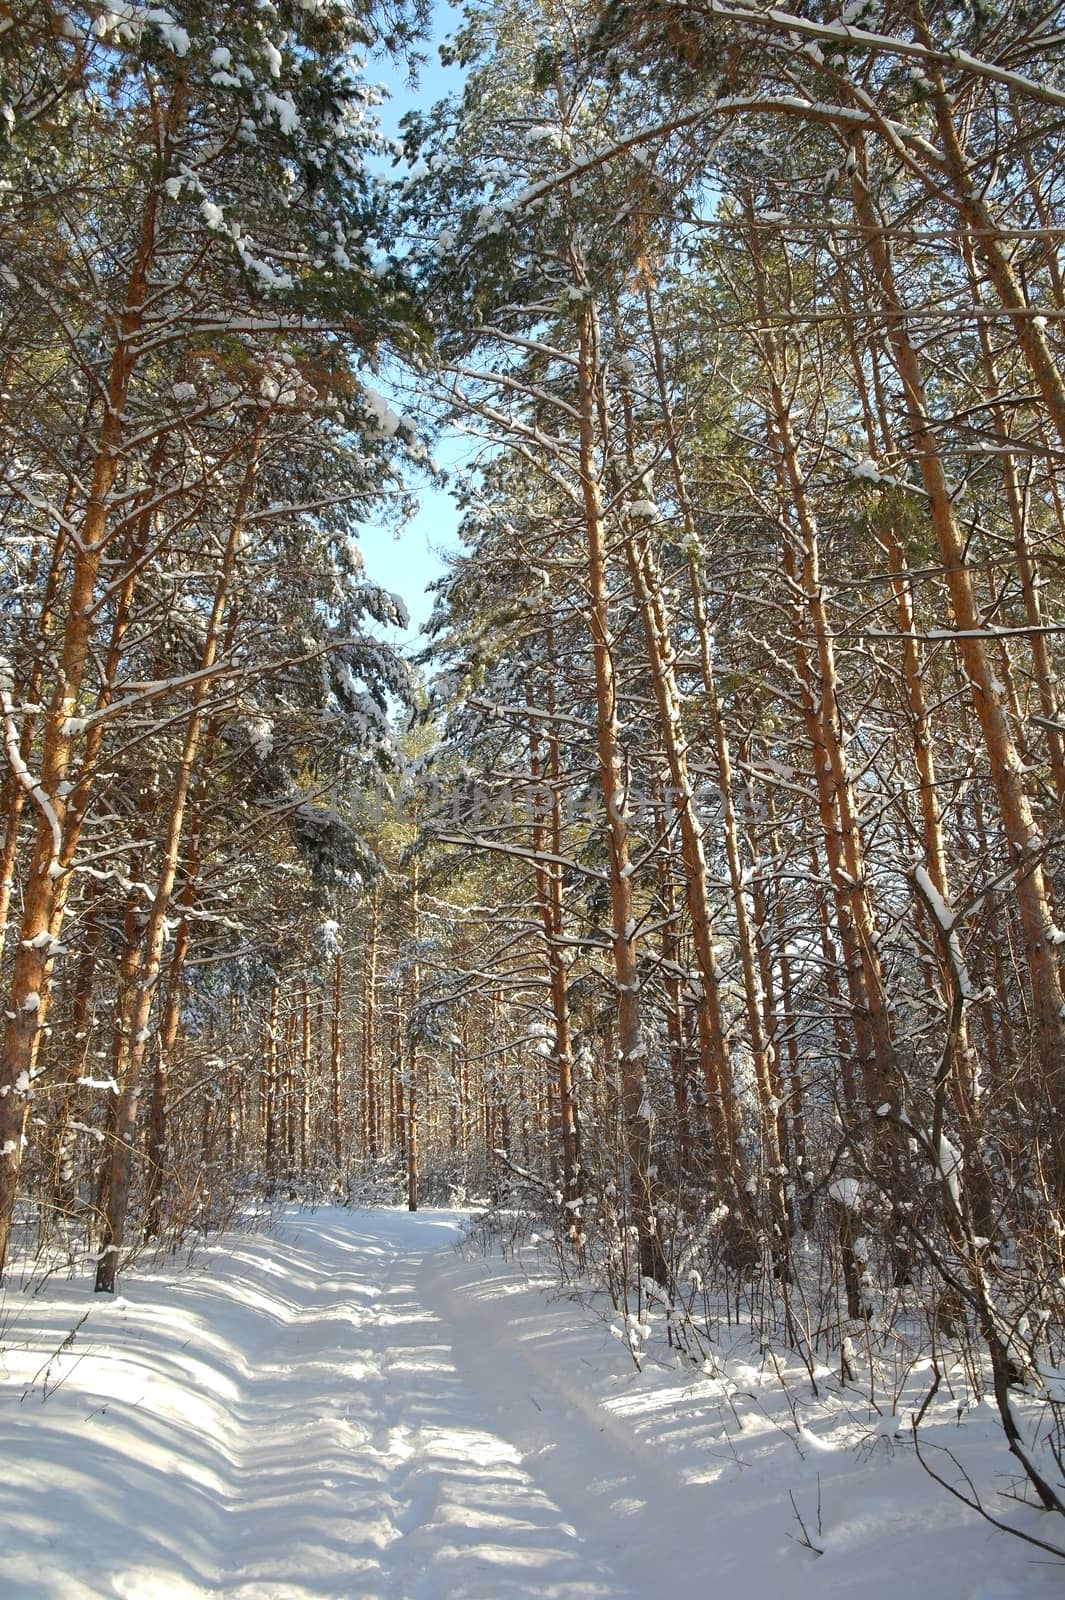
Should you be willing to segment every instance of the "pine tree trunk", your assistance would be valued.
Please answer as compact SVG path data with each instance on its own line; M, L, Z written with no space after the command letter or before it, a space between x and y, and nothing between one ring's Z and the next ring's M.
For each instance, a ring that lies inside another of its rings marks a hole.
M144 1240L159 1239L162 1234L162 1203L168 1156L169 1124L170 1076L180 1021L182 973L190 942L190 929L187 915L182 918L177 932L168 975L166 995L159 1031L158 1054L154 1071L148 1124L147 1173L144 1232Z
M55 686L44 720L39 777L31 795L39 814L34 848L24 883L23 905L0 1060L0 1275L6 1266L18 1187L27 1097L47 1011L54 957L70 875L62 865L64 822L68 811L67 780L76 748L80 696L96 623L94 597L100 567L110 539L111 495L121 461L126 429L125 415L156 250L158 190L152 181L145 196L131 268L106 385L106 403L89 470L86 509L79 523ZM185 91L180 82L169 105L157 110L159 146L168 148L184 115Z
M376 885L371 895L370 922L363 958L362 1049L363 1109L363 1147L365 1155L371 1159L377 1159L383 1144L383 1109L377 1059L377 960L380 896Z
M263 1119L264 1123L264 1165L271 1193L276 1183L279 1173L280 1138L279 1129L279 1021L280 989L276 978L271 987L268 1015L264 1032L264 1071L266 1096Z
M950 98L939 66L930 66L927 74L931 85L929 100L940 136L952 198L963 222L966 236L979 256L1001 304L1009 318L1016 341L1025 358L1059 441L1059 448L1065 447L1065 383L1046 336L1042 320L1034 315L1012 261L1014 247L996 224L992 211L971 172L960 141ZM919 35L930 48L935 48L921 5L914 0Z
M166 829L159 855L159 871L143 941L144 955L134 990L121 1015L122 1054L115 1073L118 1090L115 1137L108 1179L103 1235L96 1281L96 1292L114 1291L118 1256L124 1240L133 1168L133 1151L139 1100L141 1067L149 1034L149 1024L168 927L168 918L179 862L185 814L198 756L208 700L212 690L210 670L215 664L242 540L244 518L252 498L258 465L262 431L256 430L228 533L201 656L201 673L190 692L190 709L181 753L170 796Z
M599 375L597 319L589 301L580 314L578 384L580 477L587 553L588 616L594 664L599 774L606 808L614 974L621 1073L622 1119L632 1220L637 1232L640 1274L666 1284L669 1275L657 1227L650 1169L651 1111L646 1080L646 1046L642 1034L638 954L626 815L626 790L620 745L607 574L606 539L595 443Z
M533 795L531 843L537 857L535 875L551 1001L553 1028L553 1052L559 1099L564 1203L580 1198L576 1117L572 1076L572 1051L567 967L561 942L564 932L561 855L562 851L557 731L552 720L547 723L548 758L545 769L541 762L539 734L535 717L530 719L528 742ZM541 857L548 847L555 859L546 864ZM550 719L554 709L549 692L547 710ZM548 841L548 817L551 831Z
M298 1142L299 1152L299 1171L301 1179L305 1179L309 1169L309 1114L313 1065L312 1043L311 998L309 984L305 979L300 986L300 1026Z
M726 852L748 1030L747 1040L759 1102L764 1165L776 1221L784 1217L783 1169L777 1113L781 1092L775 1054L764 1028L760 979L745 893L733 788L731 749L713 668L712 646L697 555L697 529L680 450L650 282L644 285L644 300L651 339L663 432L687 549L687 570L699 659L700 675L711 719ZM747 1180L741 1164L733 1157L734 1181L738 1193L746 1193ZM731 1079L731 1066L726 1060L722 1071ZM660 581L653 586L661 593ZM730 1120L736 1122L735 1107Z
M419 1194L419 1059L417 1036L417 1010L420 1000L420 967L416 953L411 966L411 991L412 1001L409 1017L409 1049L407 1073L407 1130L406 1155L407 1206L410 1212L418 1210ZM418 863L414 861L411 867L411 902L412 936L416 952L420 932L419 915L419 882Z
M1056 1192L1065 1192L1065 1031L1061 1015L1063 995L1053 940L1054 926L1047 882L1040 859L1042 841L1024 785L1023 770L1005 712L998 680L991 664L966 553L967 539L957 520L925 394L920 360L909 333L906 314L896 287L888 241L875 212L863 175L864 152L856 141L856 170L852 186L856 213L863 226L888 321L888 338L904 392L910 438L926 493L958 637L958 652L970 689L1014 872L1014 884L1032 990L1037 1046L1048 1103L1041 1131L1047 1139ZM1065 394L1061 421L1065 424Z
M333 1160L338 1182L343 1178L344 1160L344 1147L342 1121L342 1080L341 1031L342 965L341 951L337 949L333 958L331 1027L330 1036L330 1112Z

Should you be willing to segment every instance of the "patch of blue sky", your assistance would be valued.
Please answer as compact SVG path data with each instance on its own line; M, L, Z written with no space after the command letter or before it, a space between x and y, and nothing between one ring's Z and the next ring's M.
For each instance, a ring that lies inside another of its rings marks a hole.
M417 648L420 631L430 615L434 599L429 587L445 573L448 554L459 550L459 512L450 489L425 478L414 485L420 508L398 531L386 518L363 525L359 533L367 577L400 597L409 615L409 627L388 631L398 643ZM430 106L461 87L462 70L441 64L438 47L458 27L460 9L440 0L434 7L429 35L418 49L425 58L413 83L403 63L378 62L375 77L389 93L378 114L385 135L398 139L401 118L409 111ZM446 433L434 443L433 458L452 481L470 452L470 441ZM393 387L384 375L380 384L397 410L402 409L402 382ZM405 168L398 163L394 174L401 177Z

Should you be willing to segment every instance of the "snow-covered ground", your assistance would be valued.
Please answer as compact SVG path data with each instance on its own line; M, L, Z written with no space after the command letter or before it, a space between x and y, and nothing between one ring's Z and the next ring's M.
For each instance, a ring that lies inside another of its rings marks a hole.
M596 1310L550 1293L532 1252L506 1265L455 1251L464 1220L455 1212L289 1212L272 1235L234 1235L198 1252L190 1268L130 1272L114 1302L52 1277L35 1296L8 1289L0 1337L0 1594L7 1600L202 1600L672 1600L673 1596L752 1600L933 1595L939 1600L1041 1600L1060 1594L1065 1569L967 1511L921 1472L901 1418L877 1417L854 1392L792 1384L789 1404L774 1373L743 1350L719 1349L707 1373L673 1367L651 1354L640 1373ZM1053 1521L997 1493L1014 1476L986 1407L964 1417L945 1402L926 1431L928 1442L952 1448L998 1515L1060 1544ZM796 1509L822 1555L804 1547Z

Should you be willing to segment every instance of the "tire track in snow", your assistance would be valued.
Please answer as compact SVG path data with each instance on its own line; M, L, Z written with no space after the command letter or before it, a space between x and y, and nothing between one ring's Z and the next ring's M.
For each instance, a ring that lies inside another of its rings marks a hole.
M351 1238L324 1226L313 1247L327 1275L285 1330L273 1365L257 1386L265 1390L247 1404L238 1451L243 1480L223 1586L227 1600L302 1600L306 1596L365 1596L367 1600L513 1600L548 1594L563 1600L605 1600L626 1595L628 1588L590 1556L564 1515L532 1480L514 1446L485 1423L484 1406L456 1369L452 1329L421 1293L428 1258L454 1237L454 1220L382 1212L357 1223L380 1251L380 1228L388 1239L387 1254L347 1258ZM275 1498L256 1463L283 1438L283 1461L275 1465L290 1497L275 1534L268 1525Z
M115 1301L93 1296L90 1282L58 1283L0 1301L0 1596L5 1600L655 1600L676 1594L839 1600L925 1592L929 1572L946 1600L1058 1600L1060 1569L1034 1563L962 1508L931 1491L918 1463L874 1431L875 1452L858 1453L854 1396L810 1398L797 1369L790 1404L802 1403L803 1432L797 1441L787 1395L764 1388L747 1346L718 1352L724 1377L650 1367L636 1375L603 1326L545 1297L517 1263L488 1268L453 1251L461 1219L455 1213L325 1212L288 1218L273 1236L231 1236L197 1252L193 1270L159 1271L142 1262ZM794 1495L810 1519L823 1502L825 1558L813 1560L795 1539ZM1002 1445L993 1438L982 1483L996 1487ZM939 1435L955 1448L959 1420L947 1406Z

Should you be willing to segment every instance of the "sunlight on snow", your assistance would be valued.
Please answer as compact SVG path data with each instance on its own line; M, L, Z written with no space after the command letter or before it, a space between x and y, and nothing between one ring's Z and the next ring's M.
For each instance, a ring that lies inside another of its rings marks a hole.
M447 1247L457 1234L457 1214L323 1212L314 1220L293 1211L274 1235L210 1250L208 1270L130 1274L128 1297L101 1306L85 1284L52 1283L19 1306L0 1375L0 1443L7 1464L0 1485L0 1524L18 1540L2 1571L7 1600L464 1600L657 1600L668 1594L715 1594L817 1600L861 1592L864 1600L888 1600L937 1571L937 1600L1050 1600L1058 1580L1029 1562L1023 1572L985 1539L973 1564L969 1513L937 1494L893 1432L898 1418L866 1419L855 1393L813 1395L802 1371L792 1375L792 1410L779 1386L765 1384L757 1350L731 1342L704 1372L650 1363L637 1373L594 1308L549 1294L554 1284L522 1263L466 1259ZM815 1559L797 1541L792 1495L826 1554ZM958 1418L951 1409L943 1436L955 1445ZM87 1311L89 1315L66 1351L58 1348Z

